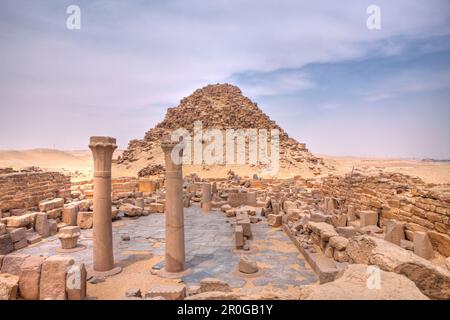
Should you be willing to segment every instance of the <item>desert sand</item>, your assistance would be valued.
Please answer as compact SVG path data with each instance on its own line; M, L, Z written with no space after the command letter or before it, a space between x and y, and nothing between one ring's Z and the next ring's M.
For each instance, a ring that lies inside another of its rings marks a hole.
M427 183L440 184L450 184L450 163L440 162L433 162L410 159L380 158L339 157L327 155L319 155L331 169L323 172L321 176L331 174L342 175L350 173L354 169L367 174L377 174L381 171L390 173L395 172L419 177ZM33 149L31 150L0 150L0 167L10 167L17 169L34 166L44 169L60 171L71 175L73 181L92 178L92 156L90 150L67 150L45 149ZM254 167L237 165L233 166L218 165L207 168L194 165L187 165L182 167L184 175L195 173L204 178L212 178L225 177L229 169L242 176L250 176L256 171ZM113 165L113 177L134 176L143 166L139 160L125 167ZM297 168L281 168L278 174L278 178L289 178L299 175L306 178L314 177L310 171ZM114 158L118 157L123 150L116 150ZM161 155L155 158L155 163L163 160Z

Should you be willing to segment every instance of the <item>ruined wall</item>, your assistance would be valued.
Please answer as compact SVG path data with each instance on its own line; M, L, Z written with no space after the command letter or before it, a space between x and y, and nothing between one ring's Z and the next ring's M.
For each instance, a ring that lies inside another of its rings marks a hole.
M47 199L52 199L58 197L65 197L70 196L70 177L58 172L30 171L21 171L3 170L0 174L0 211L6 211L13 209L29 209L37 206L40 201Z
M323 196L338 197L345 207L351 205L357 210L378 210L381 214L381 224L386 218L406 222L406 238L412 241L413 231L427 231L435 249L445 256L450 256L450 186L445 185L437 186L425 184L422 180L397 173L383 173L376 176L364 176L360 174L348 175L344 177L330 176L323 180L320 188Z
M139 179L132 177L122 177L120 178L112 178L112 195L115 196L121 193L132 192L139 190ZM88 198L93 198L93 180L91 179L89 180L80 181L72 184L72 191L79 191Z

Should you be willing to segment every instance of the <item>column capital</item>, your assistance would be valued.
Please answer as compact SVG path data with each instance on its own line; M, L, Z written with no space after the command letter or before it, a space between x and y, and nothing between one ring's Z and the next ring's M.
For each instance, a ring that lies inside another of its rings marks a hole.
M179 142L169 141L164 141L161 143L161 147L164 153L171 152L173 149L178 143Z
M90 136L90 141L89 148L91 149L99 147L108 148L112 148L114 151L117 147L116 143L116 139L111 137L97 136L92 136L91 138Z

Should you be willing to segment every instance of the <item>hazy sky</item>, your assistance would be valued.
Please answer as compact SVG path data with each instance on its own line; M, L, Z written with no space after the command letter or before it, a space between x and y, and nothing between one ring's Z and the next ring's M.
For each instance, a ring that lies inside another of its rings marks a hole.
M315 153L340 155L450 158L450 1L398 1L303 1L231 0L197 1L92 1L42 1L0 0L0 149L51 147L66 149L86 149L90 135L110 135L116 137L121 148L125 147L130 139L141 138L147 130L163 119L166 108L178 105L180 99L206 84L228 82L236 85L294 137L303 142ZM81 7L81 30L66 29L67 8L71 3ZM366 9L371 3L381 7L381 30L368 30Z

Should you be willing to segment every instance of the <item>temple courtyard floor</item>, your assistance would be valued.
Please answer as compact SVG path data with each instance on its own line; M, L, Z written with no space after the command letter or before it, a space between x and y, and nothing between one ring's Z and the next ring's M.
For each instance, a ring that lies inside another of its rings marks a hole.
M250 251L236 250L234 244L233 229L230 223L232 219L225 217L221 212L213 210L210 214L203 214L197 204L185 209L185 231L186 263L191 273L179 279L168 279L159 277L156 271L164 266L164 257L165 219L164 214L154 214L137 218L122 218L113 222L113 238L115 263L123 268L121 273L105 279L91 279L88 283L87 293L89 299L124 299L127 290L139 287L143 294L153 285L183 282L189 287L197 286L203 278L217 278L225 281L236 291L251 293L267 289L295 290L299 286L315 283L318 279L303 257L281 228L271 228L264 220L252 225L253 239L249 241ZM59 253L60 241L56 236L49 237L37 244L21 249L17 253L48 256L55 255L65 255L85 264L87 269L92 268L92 230L82 230L78 245L85 247L78 252L66 253ZM246 255L257 263L259 270L256 274L250 275L243 274L238 271L238 264L241 255Z

